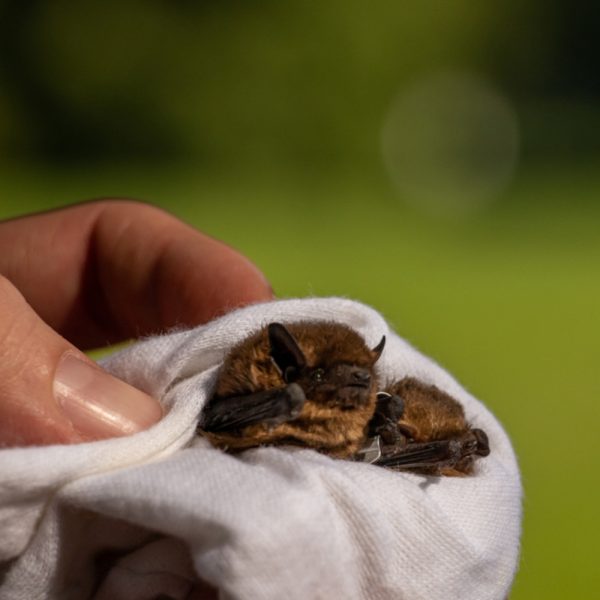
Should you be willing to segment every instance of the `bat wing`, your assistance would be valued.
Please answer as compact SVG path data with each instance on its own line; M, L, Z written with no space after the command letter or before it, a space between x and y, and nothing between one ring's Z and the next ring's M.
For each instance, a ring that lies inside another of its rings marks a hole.
M452 468L458 465L467 457L473 454L472 449L459 439L449 439L422 443L410 443L400 448L385 448L383 454L374 464L391 468L419 471L427 473L437 472L445 468Z
M250 425L261 424L272 426L294 419L299 415L306 399L303 390L298 384L293 383L281 388L265 390L250 394L218 399L210 402L204 410L200 428L205 431L214 433L239 430Z

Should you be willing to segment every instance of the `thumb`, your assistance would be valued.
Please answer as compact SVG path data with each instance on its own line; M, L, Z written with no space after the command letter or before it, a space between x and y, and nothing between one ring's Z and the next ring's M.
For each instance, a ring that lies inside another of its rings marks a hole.
M70 443L130 434L146 429L161 418L161 407L156 400L107 373L53 330L38 316L8 279L0 276L0 446L16 446L61 443Z

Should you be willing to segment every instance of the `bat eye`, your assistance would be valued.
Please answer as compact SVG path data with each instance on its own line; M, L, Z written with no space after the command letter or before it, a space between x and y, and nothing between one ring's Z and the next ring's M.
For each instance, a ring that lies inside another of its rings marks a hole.
M314 370L311 376L313 381L317 383L323 382L324 378L324 370L319 368Z

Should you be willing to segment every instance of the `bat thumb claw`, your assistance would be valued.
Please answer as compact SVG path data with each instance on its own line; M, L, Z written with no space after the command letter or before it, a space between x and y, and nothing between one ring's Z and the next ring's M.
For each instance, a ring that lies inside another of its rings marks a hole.
M296 383L292 383L286 386L286 394L289 405L289 413L292 418L298 417L306 401L306 396L301 386Z
M473 429L472 432L476 438L477 444L477 448L475 452L478 455L484 457L490 454L490 449L488 436L483 430L479 429Z

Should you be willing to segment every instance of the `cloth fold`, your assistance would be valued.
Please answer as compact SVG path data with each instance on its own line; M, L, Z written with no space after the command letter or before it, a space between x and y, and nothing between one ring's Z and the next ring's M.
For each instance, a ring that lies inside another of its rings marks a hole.
M160 399L167 413L161 422L149 430L129 437L72 446L0 450L0 556L5 574L0 587L1 599L64 598L153 598L162 593L173 598L193 598L193 577L217 587L221 598L249 599L296 598L499 600L506 598L517 566L521 516L521 487L517 463L508 438L495 417L441 368L394 333L379 313L360 303L338 298L273 301L240 309L204 326L145 339L103 361L103 366L117 376ZM203 405L210 397L219 366L231 347L272 320L286 323L304 320L333 320L354 327L372 347L386 334L388 342L377 367L383 381L412 376L443 389L462 403L469 421L489 434L491 455L477 462L475 475L463 478L432 478L334 459L306 449L258 448L233 457L215 449L194 432Z

